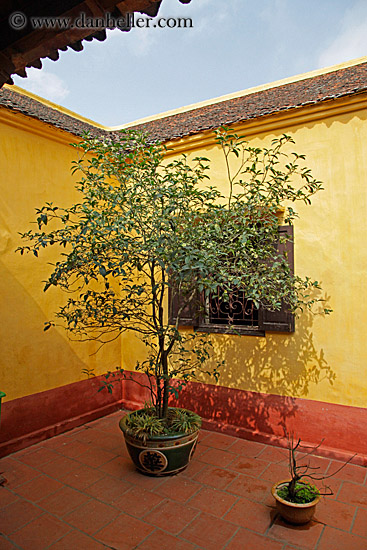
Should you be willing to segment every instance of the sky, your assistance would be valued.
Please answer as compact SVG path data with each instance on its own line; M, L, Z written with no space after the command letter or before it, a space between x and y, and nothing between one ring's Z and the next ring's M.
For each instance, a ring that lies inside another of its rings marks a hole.
M134 28L129 33L116 29L108 32L107 41L83 42L83 52L61 52L59 61L43 60L43 70L27 69L28 78L13 77L15 84L77 113L106 126L115 126L177 108L343 62L367 55L367 0L265 0L261 2L253 0L194 0L185 5L176 0L163 0L158 17L187 17L192 18L192 28Z

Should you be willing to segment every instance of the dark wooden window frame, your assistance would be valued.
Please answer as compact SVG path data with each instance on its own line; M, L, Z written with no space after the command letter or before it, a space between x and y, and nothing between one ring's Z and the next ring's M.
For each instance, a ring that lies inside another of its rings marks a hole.
M257 336L264 336L267 331L293 333L295 329L294 315L284 306L278 311L271 311L261 307L258 311L258 326L254 327L245 326L208 323L203 315L200 315L194 306L190 304L183 309L181 316L179 326L192 326L196 331L226 334L241 334ZM294 271L294 251L293 226L279 226L279 235L288 237L286 243L279 243L278 252L285 254L287 258L292 274ZM175 324L180 303L180 297L176 295L174 300L171 299L172 295L170 291L169 296L169 305L170 303L169 315L170 323ZM200 299L199 293L195 302L198 303Z

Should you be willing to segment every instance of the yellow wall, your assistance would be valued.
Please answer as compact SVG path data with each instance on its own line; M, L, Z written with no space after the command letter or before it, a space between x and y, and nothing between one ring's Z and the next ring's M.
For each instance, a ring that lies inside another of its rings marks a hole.
M290 395L335 403L365 407L367 400L367 389L365 329L367 318L364 281L367 270L366 224L367 138L367 95L359 95L352 99L338 100L249 123L235 129L245 133L254 145L269 145L272 138L288 132L297 141L294 150L307 155L306 163L326 189L315 196L311 207L298 206L300 220L295 223L295 254L296 272L319 280L328 298L328 305L335 311L328 317L313 317L306 313L297 318L295 334L267 333L265 338L249 336L215 336L216 351L227 360L219 384L229 387L285 395ZM0 150L2 182L0 221L2 352L0 356L0 390L5 391L9 400L83 379L82 368L93 368L99 374L120 364L125 368L133 369L143 350L134 337L127 335L91 357L95 345L71 343L62 329L52 329L44 334L43 325L57 308L60 298L57 290L52 288L43 294L42 282L49 272L45 259L52 261L52 255L43 254L40 259L15 255L14 250L20 242L16 232L28 230L30 220L34 219L34 208L48 201L69 206L76 197L69 168L76 152L70 145L71 135L24 116L0 109ZM211 184L226 185L223 159L210 132L172 142L169 146L174 148L173 156L185 151L192 156L203 155L212 159Z
M64 330L54 327L47 332L43 331L44 322L52 318L63 296L56 288L51 288L44 294L42 281L49 277L50 267L46 263L54 261L56 251L48 250L37 259L32 255L21 256L13 251L22 243L17 232L26 232L31 228L30 221L35 220L35 208L40 207L47 201L66 206L70 206L77 196L74 186L76 179L70 175L71 161L75 159L76 151L69 145L73 138L70 134L55 129L38 121L2 108L0 112L0 164L1 168L0 249L0 285L1 350L0 357L0 390L7 394L6 401L84 379L82 368L95 368L95 374L99 374L120 364L120 348L118 343L111 344L95 355L91 355L97 347L94 343L83 344L70 342Z
M367 166L367 95L352 99L330 102L321 107L305 109L282 116L269 117L265 121L234 127L238 133L244 133L254 146L269 146L272 139L286 133L294 138L296 145L290 145L289 150L306 154L306 165L311 168L314 176L322 181L325 189L314 196L312 206L296 205L301 218L295 222L295 265L297 274L320 281L329 306L334 312L329 316L314 316L308 313L298 316L295 334L267 333L265 337L213 335L218 356L227 359L219 383L224 386L281 395L287 395L348 405L365 407L367 402L367 350L365 331L367 324L367 310L365 297L365 279L367 271L367 248L365 241L367 233L366 198ZM179 152L188 151L191 158L198 155L211 159L210 183L218 186L223 190L227 189L224 160L210 133L170 142L172 158ZM126 368L133 368L139 347L135 340L126 336L123 347L123 360Z

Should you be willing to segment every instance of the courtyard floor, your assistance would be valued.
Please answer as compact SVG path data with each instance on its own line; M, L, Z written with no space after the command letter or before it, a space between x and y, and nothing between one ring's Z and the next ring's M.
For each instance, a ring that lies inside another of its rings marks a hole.
M105 549L126 550L311 550L367 550L367 499L366 468L349 464L328 481L334 492L333 496L322 498L313 521L306 527L294 527L283 522L276 514L270 488L274 482L288 477L286 452L278 448L203 430L194 458L184 473L168 478L151 478L138 473L131 464L117 424L123 413L118 412L13 454L0 460L0 469L6 481L0 488L0 550L101 550ZM338 469L340 462L312 456L312 464L329 473Z

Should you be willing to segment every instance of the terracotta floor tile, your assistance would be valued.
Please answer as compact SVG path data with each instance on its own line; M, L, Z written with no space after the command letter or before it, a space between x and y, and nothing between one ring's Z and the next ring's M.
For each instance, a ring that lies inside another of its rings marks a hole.
M150 513L145 516L144 520L149 523L172 534L179 534L199 513L199 511L186 505L177 502L165 500Z
M85 444L89 445L93 445L97 443L98 438L100 434L95 430L91 428L84 425L80 430L76 431L73 430L72 434L70 434L69 439L71 441L78 441Z
M11 489L15 489L17 487L38 476L39 476L39 471L34 468L27 465L21 462L15 460L9 459L0 466L0 471L3 475L6 481L6 486Z
M90 485L83 490L84 493L94 497L101 501L114 506L118 503L122 495L132 487L132 485L120 479L117 479L112 476L106 475L96 482Z
M297 459L300 465L310 465L310 473L315 473L315 475L321 475L326 473L329 474L330 463L330 459L313 455L309 456L304 453L299 453L299 457Z
M70 433L66 433L68 434L63 434L56 436L53 437L42 442L42 447L43 447L57 451L59 448L66 444L70 441ZM75 433L74 429L71 433Z
M325 492L329 493L331 490L331 494L327 496L327 500L337 500L337 497L340 491L343 481L339 479L333 478L328 478L326 479L321 481L317 481L316 483L319 488L321 492Z
M229 469L249 476L256 477L260 476L268 466L268 462L259 459L243 456L236 456L230 465Z
M326 526L324 532L318 545L317 550L366 550L367 546L366 542L366 538L362 538L358 536L353 534L347 533L338 529Z
M92 538L80 532L73 530L64 537L57 542L51 545L47 550L107 550L106 546Z
M211 486L220 489L224 490L232 481L238 477L237 473L213 466L208 466L193 477L194 480Z
M17 456L17 460L18 460L28 465L36 468L42 464L55 460L60 457L57 453L47 448L41 447L37 445L32 452L26 454L20 457Z
M318 507L314 522L305 527L285 524L277 517L269 487L276 481L288 478L287 451L255 442L202 430L197 452L186 470L177 476L154 478L137 472L128 455L118 424L123 413L116 413L46 441L0 460L0 469L9 481L0 490L0 549L42 550L44 545L51 550L103 550L106 546L118 550L212 550L363 550L367 550L367 490L366 479L367 469L351 465L324 482L334 488L336 494L322 500ZM320 471L334 472L341 463L317 456L310 459L311 465L320 466ZM44 530L45 538L38 537ZM19 542L23 536L23 547Z
M345 463L337 461L331 461L331 463L327 473L332 474L335 479L338 479L350 481L357 483L363 484L366 479L367 469L364 467L352 464L347 464L339 471L340 467Z
M274 523L269 530L268 535L275 539L281 540L292 545L299 546L308 549L315 549L318 541L324 529L324 525L313 521L305 525L301 525L295 526L285 522L278 517L277 517ZM331 545L327 550L335 550ZM347 548L343 549L347 550Z
M150 491L145 490L139 487L132 487L132 488L120 495L120 497L115 499L114 502L109 502L120 511L127 513L137 518L141 518L150 512L162 502L165 501L163 497Z
M317 506L314 518L317 521L346 531L350 530L356 510L355 506L334 500L327 497L323 497Z
M208 514L203 513L193 520L180 534L181 537L207 550L217 550L223 548L226 543L230 540L237 530L237 527L223 520Z
M265 492L263 502L262 500L262 504L272 508L276 508L276 502L272 494L271 493L271 487L274 485L270 482L268 482L269 484L269 490ZM251 497L246 497L249 498Z
M198 473L206 468L207 464L204 463L194 457L194 459L190 462L188 466L181 474L183 477L188 478L194 478Z
M262 458L262 453L268 448L264 444L256 442L243 439L236 439L236 440L229 450L234 453L253 458L258 457L263 460L268 460L266 457Z
M38 444L29 446L14 452L10 454L5 457L0 459L0 466L2 462L2 461L14 457L19 461L21 457L22 457L35 451L41 443Z
M367 510L361 509L361 508L357 510L357 512L352 530L353 534L363 537L367 538ZM367 541L366 543L366 549L367 547Z
M210 432L207 436L203 441L206 446L212 447L217 449L228 450L237 440L237 438L223 434Z
M231 522L241 527L248 528L259 533L264 534L271 524L274 517L274 510L264 505L247 499L241 498L224 517L226 521Z
M230 542L226 547L226 550L283 550L283 543L272 540L267 537L254 533L246 529L240 529L235 535Z
M0 532L6 535L10 535L11 534L39 516L43 514L43 511L31 503L23 500L19 499L2 510L0 516Z
M100 466L111 461L111 460L116 458L116 454L102 449L95 448L89 449L83 452L76 457L77 461L92 467L98 468Z
M219 518L223 516L235 503L238 500L236 496L231 495L226 492L214 489L210 487L203 487L200 491L191 498L188 504L192 507L197 508L202 511L209 513Z
M58 458L51 462L45 464L39 465L38 469L44 473L58 480L61 480L66 477L72 472L80 468L80 463L72 459L63 456L59 456Z
M36 503L45 510L57 516L61 517L70 512L81 505L86 503L90 498L86 495L69 487L65 486L64 487Z
M200 455L200 461L206 463L225 468L235 459L236 459L236 455L226 451L219 449L208 447L207 450Z
M201 456L206 453L209 449L213 449L214 448L205 445L205 443L198 443L194 452L194 454L195 458L201 460Z
M79 490L83 490L90 485L101 479L105 476L104 472L87 466L80 466L80 464L78 468L64 475L60 479L63 483L72 487Z
M139 545L138 550L163 550L167 549L172 550L194 550L198 548L189 542L183 540L173 536L160 530L156 530L144 541Z
M78 529L89 535L93 535L94 534L113 520L119 515L119 511L112 507L93 499L83 504L70 513L65 515L63 519Z
M123 479L124 481L141 488L148 490L153 490L160 486L164 481L165 477L152 477L141 473L137 471L130 461L129 463L121 473L120 479Z
M275 482L287 479L289 479L289 470L287 465L283 463L270 463L268 467L261 473L260 478L270 481L274 484Z
M18 500L19 497L4 486L0 486L0 508L2 508Z
M367 486L361 485L346 481L344 481L339 492L337 496L338 501L344 502L367 508Z
M176 476L168 477L155 490L156 493L165 497L181 502L185 502L196 493L200 490L201 486L200 484L196 482L183 477L179 475Z
M38 518L37 518L13 534L12 534L11 539L22 548L29 550L42 550L57 540L70 531L70 526L55 518L47 514L46 514Z
M198 441L201 442L207 438L208 436L212 434L213 433L209 431L204 429L201 429L199 432L198 437Z
M87 429L83 431L85 432L80 432L75 436L75 440L94 447L108 451L111 451L117 448L123 448L124 444L123 438L121 434L114 435L110 433L104 433L97 430L91 429Z
M113 430L117 433L122 434L118 425L120 420L124 415L123 411L118 411L115 413L113 413L105 417L96 419L96 420L87 423L86 426L94 428L105 431L108 430Z
M18 545L17 547L10 541L1 535L0 536L0 546L1 550L19 550L19 549Z
M67 440L63 440L63 442L58 445L56 449L58 455L61 455L70 458L76 458L83 453L89 450L90 446L84 443L77 441L73 440L71 441Z
M126 457L122 456L116 456L116 457L104 464L99 467L100 470L110 475L120 478L125 471L126 470L135 470L135 467L132 465L131 460Z
M38 477L33 479L18 487L14 490L18 495L24 498L33 502L36 502L42 499L55 492L64 486L61 483L54 479L48 476L42 474Z
M264 445L262 452L257 456L262 460L278 463L288 464L288 450L284 448L275 446L268 446Z
M142 521L122 513L118 518L113 521L106 527L101 530L94 536L109 548L113 548L115 550L132 550L149 535L154 531L154 527L151 526Z
M15 453L11 455L6 457L0 458L0 473L5 471L6 470L11 470L19 464L19 463L16 459L17 453ZM24 451L19 451L22 452Z
M265 480L259 479L255 479L246 475L240 475L231 483L230 483L226 489L228 493L229 492L246 498L252 500L259 502L264 502L269 495L271 498L270 491L272 486L272 482Z

